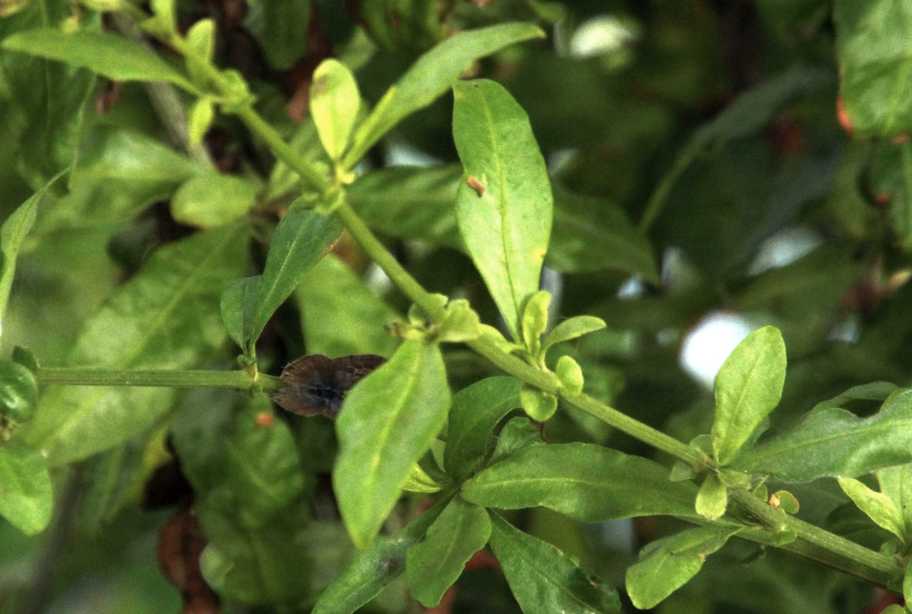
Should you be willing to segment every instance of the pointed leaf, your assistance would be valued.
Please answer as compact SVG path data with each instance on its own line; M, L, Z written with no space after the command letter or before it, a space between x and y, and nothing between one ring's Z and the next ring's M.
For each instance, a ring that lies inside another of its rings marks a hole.
M785 345L780 332L775 327L767 326L753 332L738 345L722 366L715 380L715 416L712 428L712 444L716 459L722 466L729 463L778 404L781 397L786 368L786 354Z
M697 518L694 508L695 486L687 482L669 482L667 469L653 461L590 444L571 443L565 444L535 445L523 448L484 469L462 486L462 496L468 501L486 507L517 509L542 506L582 521L594 522L617 518L654 515L672 515Z
M559 323L545 336L542 342L542 351L545 352L554 345L575 339L599 330L604 329L606 325L605 321L597 317L584 315L570 318Z
M519 337L519 315L528 297L538 290L542 265L548 248L553 216L553 201L546 167L524 111L503 87L492 81L479 80L454 84L454 109L453 128L456 145L467 179L460 187L457 197L456 211L461 237L515 339ZM469 185L473 178L481 187Z
M517 529L495 513L492 517L493 529L491 536L491 546L502 568L512 592L523 612L571 612L583 614L608 614L621 612L620 600L616 591L607 584L585 572L578 564L552 545Z
M463 479L479 469L494 447L495 429L507 414L520 406L519 394L520 382L513 377L497 376L484 379L456 393L453 398L453 405L449 415L447 442L444 455L444 464L448 473L456 479Z
M898 466L885 468L876 472L877 479L880 487L880 491L889 497L900 511L905 526L912 528L912 463Z
M328 155L334 160L338 160L347 148L360 106L360 95L355 78L347 66L334 59L326 59L314 71L310 89L310 110L320 139Z
M339 452L333 474L333 485L344 522L355 544L362 548L369 545L396 502L413 466L428 449L445 422L451 399L442 358L438 346L418 341L405 341L387 362L360 381L347 395L336 423L339 446Z
M737 459L735 467L753 473L765 473L789 482L804 482L827 476L856 477L883 468L912 462L912 390L905 389L890 396L876 414L863 419L841 408L823 407L812 412L793 428L766 440Z
M670 537L659 540L648 545L641 553L639 562L628 568L626 575L626 588L633 604L640 609L649 609L655 607L675 591L682 587L700 571L707 556L712 554L722 548L731 536L737 533L739 529L724 529L707 527L686 530Z
M154 53L122 36L112 34L82 30L66 33L56 29L47 28L25 31L14 34L3 41L2 46L5 50L16 51L63 62L73 66L83 67L115 81L166 81L193 92L193 86L178 70Z
M52 485L45 459L39 451L15 443L0 446L0 515L24 533L31 535L41 532L46 528L50 520L53 503Z
M407 116L429 105L446 91L473 62L515 43L544 36L543 32L535 25L523 23L505 23L459 33L444 41L420 57L412 67L388 90L356 132L353 146L344 159L344 167L350 168L359 161L366 151L386 133Z
M192 368L223 346L226 337L219 319L219 297L225 285L240 275L246 267L246 227L225 227L196 235L158 249L139 273L126 284L87 322L69 357L69 364L123 369L136 368ZM94 387L54 386L44 392L34 419L23 433L28 442L47 451L52 465L74 461L111 447L146 429L170 409L174 399L174 390L166 388Z
M905 521L899 509L890 497L883 493L873 490L857 479L841 477L837 479L840 487L859 509L863 512L876 524L905 542L906 538Z
M406 571L411 595L425 607L434 607L438 605L445 592L453 585L462 573L466 564L474 554L486 545L491 533L491 522L487 511L483 508L467 503L459 497L454 497L427 532L424 539L409 549L406 560Z

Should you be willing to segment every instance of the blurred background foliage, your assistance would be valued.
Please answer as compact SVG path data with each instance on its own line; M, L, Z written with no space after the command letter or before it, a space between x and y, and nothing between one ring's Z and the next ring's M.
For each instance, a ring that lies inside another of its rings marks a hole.
M839 74L854 60L851 42L837 36L839 19L852 20L851 8L835 13L829 0L350 0L180 0L181 29L207 16L218 23L217 61L247 77L264 113L298 148L318 161L322 155L306 108L310 74L323 58L338 57L353 69L370 104L423 52L455 31L511 20L536 21L549 32L548 40L515 46L472 67L471 74L500 80L527 110L555 183L556 221L543 284L554 293L557 319L583 313L603 317L610 327L567 348L585 366L589 392L686 441L709 428L712 377L726 355L749 330L764 324L780 326L788 345L790 366L777 428L851 385L880 380L909 382L912 291L907 282L912 235L912 146L903 128L871 113L882 102L857 99L876 84L843 83L851 104L839 103ZM353 554L334 506L328 477L336 445L330 421L281 416L236 394L183 392L168 414L130 442L55 473L58 516L47 533L30 539L0 524L0 610L12 612L207 612L216 602L194 564L207 539L201 570L228 612L271 612L276 602L308 603ZM86 319L161 246L210 223L180 216L169 203L184 183L202 172L204 155L183 152L144 85L108 83L88 73L19 54L0 54L0 205L4 216L58 170L74 164L68 186L43 208L21 261L3 344L29 346L45 364L62 364ZM447 97L406 121L371 152L351 193L356 208L427 288L469 298L490 323L497 312L461 246L451 208L460 172L451 136L451 99ZM396 343L380 325L409 307L350 240L343 239L270 323L257 351L269 373L304 352L389 354ZM884 595L833 571L743 543L731 543L698 578L658 608L664 613L863 612ZM260 270L271 224L295 196L295 179L231 118L219 117L204 143L217 170L243 177L257 192L247 268ZM547 511L528 511L515 522L574 555L617 587L639 547L672 528L666 519L583 526ZM479 556L438 612L516 612L504 579L490 560ZM118 25L66 0L0 2L0 39L22 29L78 21L116 30ZM832 484L810 484L801 515L842 534L875 544L878 537L859 534L843 495ZM649 456L653 452L584 415L567 410L546 426L548 441L593 441ZM271 457L285 459L297 476L264 511L257 481L242 479L246 471L269 477ZM450 381L455 390L487 373L490 367L463 349L447 348ZM374 612L416 611L400 579L369 607ZM230 367L232 350L226 342L200 366ZM402 526L421 503L405 500L387 528ZM268 437L249 428L253 421L276 421ZM186 602L165 576L180 576ZM528 426L518 422L507 429L518 437Z

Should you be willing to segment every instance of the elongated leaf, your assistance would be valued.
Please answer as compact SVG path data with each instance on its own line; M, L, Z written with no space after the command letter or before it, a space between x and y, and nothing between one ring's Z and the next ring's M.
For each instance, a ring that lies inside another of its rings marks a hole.
M244 348L246 344L245 339L245 327L249 327L249 323L252 322L252 311L256 305L256 294L260 277L255 275L232 282L223 292L220 301L220 310L222 321L229 336L239 347Z
M249 7L245 25L261 44L271 68L282 70L290 69L295 62L306 55L310 29L309 25L311 14L311 0L248 0Z
M0 335L3 329L2 325L16 269L16 263L19 252L27 235L31 230L35 222L38 207L42 201L47 191L57 178L54 178L42 188L24 202L5 220L0 228L0 253L3 257L0 261Z
M912 22L912 7L907 3L890 0L874 0L858 3L851 0L837 0L834 5L834 19L837 30L837 54L840 67L840 85L846 113L853 129L864 135L872 134L890 136L912 128L912 107L908 103L912 88L906 76L912 68L912 43L906 35L908 25Z
M900 510L891 498L885 494L871 489L861 481L851 478L841 478L837 480L840 487L856 506L876 524L897 537L904 542L906 538L905 520Z
M715 414L712 430L712 445L717 461L723 465L728 464L760 425L779 403L784 383L786 366L786 350L781 334L775 327L766 326L753 332L738 345L722 366L715 380Z
M344 166L351 168L373 144L405 117L427 106L446 91L473 62L512 44L545 35L536 25L522 23L506 23L459 33L441 43L426 53L388 90L356 132L352 148L344 158Z
M348 393L336 423L339 446L339 452L333 474L333 485L344 522L355 544L362 548L369 545L396 502L413 466L428 449L445 422L451 399L442 358L438 346L420 341L407 341L399 347L390 360L363 379Z
M188 368L194 366L223 344L225 337L219 318L218 300L224 285L241 274L246 265L245 228L226 227L197 235L159 249L141 271L121 289L87 322L68 359L72 365L120 368ZM51 465L74 461L114 446L144 430L170 409L174 396L173 390L160 388L50 387L42 397L35 418L24 433L28 442L47 450Z
M245 324L245 350L252 347L275 311L292 293L307 272L319 261L341 234L342 224L335 215L326 215L317 211L298 206L292 206L275 230L271 241L264 271L258 283L255 306L250 311L252 320Z
M175 193L170 206L172 215L176 221L188 225L206 228L228 224L245 215L255 204L257 190L255 185L249 181L241 178L214 173L193 177L182 185Z
M696 487L690 482L669 482L667 469L652 461L591 444L571 443L525 447L486 468L463 485L462 496L468 501L479 505L504 509L517 509L542 506L582 521L593 522L616 518L664 514L697 518L694 506Z
M501 85L491 81L479 80L455 84L453 125L454 137L467 180L459 189L456 208L460 234L473 260L514 337L518 338L518 317L527 297L538 290L542 264L547 251L553 217L553 201L546 167L524 111ZM472 188L472 180L479 183Z
M80 31L65 33L57 29L45 28L16 33L3 41L2 48L12 51L17 51L49 59L61 61L71 65L85 68L115 81L164 81L172 83L190 91L194 89L182 73L155 54L121 36L99 32Z
M391 355L399 341L387 332L385 326L397 318L397 313L365 285L361 279L349 265L333 254L328 254L304 276L295 293L296 302L302 310L303 328L307 350L311 354L323 354L333 357L355 354L375 354L386 357Z
M310 92L310 110L324 149L332 159L338 160L346 149L360 108L360 95L354 77L348 67L334 59L323 60L314 72Z
M570 318L559 323L546 335L542 341L543 352L547 352L550 347L559 343L572 340L588 334L606 328L605 321L597 317L584 315Z
M479 469L495 445L495 428L509 412L519 407L520 382L513 377L497 376L482 380L458 392L453 398L453 404L449 417L444 463L447 473L458 479L463 479Z
M436 607L450 586L456 582L470 558L487 543L491 533L491 522L487 511L483 508L467 503L459 497L455 497L430 527L423 540L409 549L406 559L406 573L411 592L414 598L427 607Z
M492 517L493 529L491 536L491 546L502 568L512 592L524 613L567 612L600 614L621 613L620 598L615 590L600 580L586 573L578 564L552 545L517 529L495 513Z
M766 473L787 481L804 482L827 476L857 477L885 467L900 465L912 462L912 390L905 389L891 395L877 413L867 418L861 418L841 408L823 407L814 411L792 429L770 438L737 459L734 466L755 473Z
M0 446L0 515L26 534L32 535L43 531L50 521L53 502L53 493L46 460L39 451L14 443Z
M639 562L628 568L626 575L626 586L628 594L636 607L642 609L653 608L699 573L707 556L712 554L722 548L730 537L739 531L736 529L723 529L710 527L686 530L670 537L659 540L648 545L641 553Z
M358 553L355 558L345 571L321 592L312 614L351 614L372 600L382 589L405 571L407 551L424 536L429 527L439 516L447 502L443 500L409 523L407 527L392 537L381 536L366 549Z

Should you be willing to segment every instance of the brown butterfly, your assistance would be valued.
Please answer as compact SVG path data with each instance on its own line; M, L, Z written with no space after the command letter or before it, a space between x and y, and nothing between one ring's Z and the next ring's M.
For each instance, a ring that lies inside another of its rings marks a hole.
M346 394L357 382L386 361L383 357L370 354L348 356L331 359L324 355L316 354L301 357L290 363L284 368L280 377L284 386L272 396L273 400L285 410L305 416L320 415L333 418L338 414Z

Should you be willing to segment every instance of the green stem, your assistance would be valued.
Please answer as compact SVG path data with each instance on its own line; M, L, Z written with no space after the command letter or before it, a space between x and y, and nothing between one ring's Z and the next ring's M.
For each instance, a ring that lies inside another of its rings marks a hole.
M646 234L661 212L665 205L673 187L681 176L698 154L699 150L692 145L688 145L676 158L671 168L662 178L658 185L649 198L639 225L639 229L642 234Z
M37 379L40 384L58 384L84 386L125 386L148 387L195 388L201 387L246 390L257 388L267 392L277 390L281 385L281 380L277 377L258 373L256 383L246 371L212 370L116 370L81 368L53 368L41 367L35 373Z

